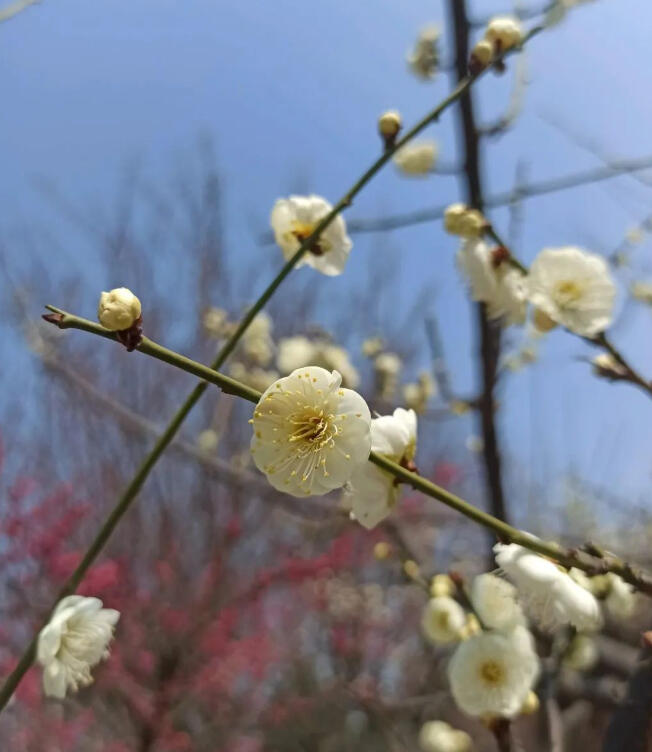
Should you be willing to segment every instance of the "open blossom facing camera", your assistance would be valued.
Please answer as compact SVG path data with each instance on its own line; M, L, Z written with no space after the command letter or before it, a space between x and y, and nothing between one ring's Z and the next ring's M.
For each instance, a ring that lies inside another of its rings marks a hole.
M98 309L98 320L105 328L114 331L123 331L132 327L141 316L141 302L128 288L122 287L101 293Z
M616 287L605 260L599 256L574 247L564 247L542 250L532 264L526 280L528 299L538 312L550 321L563 326L581 336L592 337L608 328L612 321Z
M432 171L436 163L438 152L438 147L436 141L424 141L408 143L401 147L394 155L393 160L397 168L406 175L417 176L425 175Z
M308 196L291 196L286 199L277 200L271 212L271 224L276 240L285 257L288 261L298 250L301 243L313 233L319 223L333 208L330 203L321 197L314 195ZM328 276L335 276L342 273L352 247L352 242L347 234L344 220L339 214L323 231L311 247L296 264L297 268L306 264Z
M277 489L298 497L324 494L345 484L359 465L366 464L371 449L370 412L364 399L354 391L341 388L341 376L337 371L329 372L322 368L313 366L297 370L272 384L263 394L255 409L252 421L254 433L251 444L252 456L257 467L266 474L271 484Z
M487 572L474 578L471 588L470 598L475 611L484 624L488 627L500 630L508 630L519 624L523 624L525 620L522 610L516 599L517 595L516 588L507 581Z
M364 463L358 467L352 475L346 491L350 498L353 515L364 527L371 529L391 513L398 500L400 489L392 476L371 463ZM393 414L372 419L371 424L371 450L407 467L413 463L416 451L417 419L414 411L397 408Z
M532 637L525 627L519 626L508 632L482 632L461 643L457 648L449 664L448 673L452 694L460 709L472 716L490 715L509 718L519 713L539 673L539 661L533 645Z
M424 636L430 641L436 644L444 644L459 641L463 630L466 624L466 614L458 602L447 596L432 597L424 608L421 625Z
M113 636L114 628L120 617L118 610L104 609L100 599L73 595L60 600L49 622L41 631L38 637L37 652L37 659L43 668L43 687L46 695L62 699L68 690L77 691L79 687L87 686L92 683L91 669L108 656L108 646Z
M458 266L468 281L472 299L486 304L488 317L492 319L503 318L505 325L520 324L525 322L527 308L525 278L521 272L513 267L505 260L495 260L493 251L487 243L478 239L464 241L457 255Z
M561 626L572 625L581 631L593 631L599 629L602 624L602 616L598 602L593 595L576 582L553 562L540 556L517 544L499 544L494 546L497 564L514 583L529 615L538 622L542 628L551 630Z

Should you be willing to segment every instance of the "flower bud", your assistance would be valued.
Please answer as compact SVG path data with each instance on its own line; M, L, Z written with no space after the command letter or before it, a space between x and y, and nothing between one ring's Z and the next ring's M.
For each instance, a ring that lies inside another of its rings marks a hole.
M538 331L544 333L550 331L556 327L557 323L550 318L547 314L540 309L536 308L535 307L533 315L533 324Z
M137 322L141 315L141 304L139 300L129 289L123 287L101 293L98 309L98 319L105 328L111 331L124 331L129 329Z
M373 554L375 559L379 561L386 560L391 554L391 546L385 541L380 541L375 544L373 550Z
M472 74L478 73L488 67L492 62L494 55L494 48L492 43L486 39L481 39L474 47L471 52L469 68Z
M400 113L395 110L388 110L381 115L378 120L378 126L379 132L384 141L386 148L390 148L394 143L398 134L402 127L402 119Z
M540 704L539 698L536 693L530 690L520 710L521 714L526 715L531 715L537 712L539 708Z
M523 37L522 30L518 20L510 16L499 16L492 19L489 23L485 32L485 39L494 45L495 51L499 53L508 50L521 44Z
M420 568L416 561L410 560L406 560L403 565L403 569L405 574L412 579L418 579L420 576Z
M475 209L472 209L461 203L455 203L446 208L444 215L444 229L450 234L457 235L467 239L480 237L484 232L487 226L487 221L481 212Z
M432 597L448 597L452 596L455 590L455 584L449 575L445 574L437 574L432 579L430 585L430 593Z
M591 362L596 375L612 380L622 378L627 374L622 365L609 353L602 353L593 358Z

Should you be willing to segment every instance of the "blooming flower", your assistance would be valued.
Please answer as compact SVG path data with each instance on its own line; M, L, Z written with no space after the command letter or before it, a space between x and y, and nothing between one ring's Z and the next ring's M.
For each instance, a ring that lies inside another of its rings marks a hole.
M438 147L436 142L431 140L427 141L423 141L411 142L404 145L393 155L393 160L397 168L406 175L415 176L422 176L431 172L436 162L438 154Z
M515 17L509 16L497 16L490 20L485 33L485 39L493 44L497 52L501 52L512 48L519 45L522 41L523 35L520 23Z
M502 318L506 325L524 323L527 308L525 279L524 275L505 261L496 263L488 243L478 239L465 241L458 252L457 259L459 267L469 283L472 300L486 303L488 316L493 319Z
M122 287L101 293L98 309L98 319L104 328L114 331L123 331L129 329L141 317L141 302L128 288Z
M39 632L37 648L37 660L43 667L43 687L46 695L63 699L67 690L77 691L80 686L89 686L92 682L91 669L108 656L108 646L113 636L114 628L120 616L119 611L103 608L102 600L73 595L64 598L60 601L53 613L48 624Z
M430 25L422 29L416 41L413 49L408 54L406 59L409 66L413 73L419 78L425 80L429 80L435 77L439 62L438 42L440 34L439 28L434 25Z
M466 732L452 728L449 724L438 720L426 722L420 729L419 738L419 746L423 752L470 752L472 745L472 741L470 736Z
M598 602L593 595L578 584L564 571L551 561L540 556L517 544L498 544L494 546L497 564L513 581L528 612L545 629L553 629L560 626L571 624L581 631L590 631L598 629L603 624Z
M447 596L438 596L430 599L424 608L421 625L423 632L427 639L436 644L444 644L459 641L461 633L466 623L466 614L458 602Z
M298 251L301 243L313 233L319 223L333 208L330 203L321 197L314 195L308 196L291 196L286 199L277 200L271 212L271 224L277 243L280 247L287 261ZM335 276L342 273L353 244L347 234L344 219L338 214L319 236L310 248L297 263L297 268L306 264L328 276Z
M581 336L592 337L606 329L612 321L616 288L606 263L601 257L574 247L564 247L542 250L532 264L526 280L527 295L533 306L550 320Z
M351 477L346 492L350 497L353 515L364 527L371 529L389 514L398 501L399 489L392 476L371 463L365 463L357 468ZM413 461L416 450L417 417L414 411L397 408L392 415L378 417L371 421L371 450L398 463L409 463Z
M323 494L342 486L360 465L366 465L371 447L370 412L364 399L354 391L341 388L341 376L336 370L331 373L322 368L313 366L296 370L272 384L263 394L254 411L251 449L254 462L276 489L301 497Z
M490 715L510 718L519 712L538 675L539 663L530 633L520 626L509 632L482 632L461 643L453 655L448 668L448 675L453 696L460 709L472 716Z
M485 626L501 630L508 630L519 624L524 624L524 617L521 607L516 600L517 594L516 588L507 581L492 574L487 573L475 577L472 583L470 597L474 609Z

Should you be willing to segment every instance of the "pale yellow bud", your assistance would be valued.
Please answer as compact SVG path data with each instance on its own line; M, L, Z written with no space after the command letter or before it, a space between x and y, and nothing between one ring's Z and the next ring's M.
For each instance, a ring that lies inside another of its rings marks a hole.
M480 70L487 67L492 62L494 55L494 48L492 43L486 39L482 39L473 47L471 54L471 59L475 68Z
M529 715L533 714L537 712L540 706L540 702L538 697L536 693L530 690L520 710L521 714L525 715Z
M131 328L141 315L141 304L139 300L129 289L122 287L101 293L98 309L98 320L105 328L114 331L123 331Z
M411 560L406 560L403 565L403 569L406 575L412 579L418 579L420 576L420 567L415 561Z
M491 19L485 32L485 38L492 44L498 52L510 49L521 44L523 37L521 27L517 19L509 16L502 16Z
M386 139L395 139L402 127L402 119L400 113L395 110L388 110L381 115L378 120L378 128L381 135Z
M448 574L437 574L432 579L430 583L430 593L432 597L451 597L455 591L455 584Z
M391 555L391 547L386 541L380 541L375 544L373 551L373 554L376 559L380 561L385 560Z
M550 318L546 313L535 307L532 320L535 327L538 331L544 333L550 331L556 327L557 323Z
M479 210L472 209L461 203L451 204L445 211L444 216L444 228L448 233L466 238L476 238L481 236L486 229L487 225L486 219Z
M196 444L199 450L206 453L211 453L216 450L219 442L219 436L215 430L211 429L206 429L197 436Z

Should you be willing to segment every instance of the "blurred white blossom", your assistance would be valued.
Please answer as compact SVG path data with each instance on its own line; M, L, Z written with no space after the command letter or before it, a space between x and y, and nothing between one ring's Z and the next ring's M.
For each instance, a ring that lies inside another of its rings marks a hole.
M446 595L430 598L424 608L421 622L423 635L431 642L435 644L445 644L460 641L461 633L466 623L466 615L464 610L458 602Z
M470 752L472 745L472 741L470 736L466 732L452 728L449 724L438 720L426 722L420 729L419 738L419 745L422 752Z
M525 620L521 607L517 600L517 590L513 585L505 580L490 573L486 573L475 577L472 583L470 597L474 610L485 626L500 630L508 630L519 624L524 624Z
M353 388L357 387L360 380L358 372L350 361L348 353L344 348L322 340L311 340L302 335L280 339L277 350L277 366L281 373L288 374L297 369L310 365L316 365L329 370L336 370L341 374L343 383L346 387Z
M421 176L426 175L432 171L436 163L438 152L438 147L436 142L432 140L417 141L410 142L401 147L393 156L393 160L397 168L406 175L413 176Z
M423 80L429 80L435 77L439 63L439 53L438 46L440 34L439 28L435 25L430 25L425 27L421 30L412 50L407 55L407 62L414 75Z
M491 19L488 24L485 33L485 39L493 44L496 51L499 53L517 46L522 42L523 38L522 28L518 19L512 16L498 16Z

